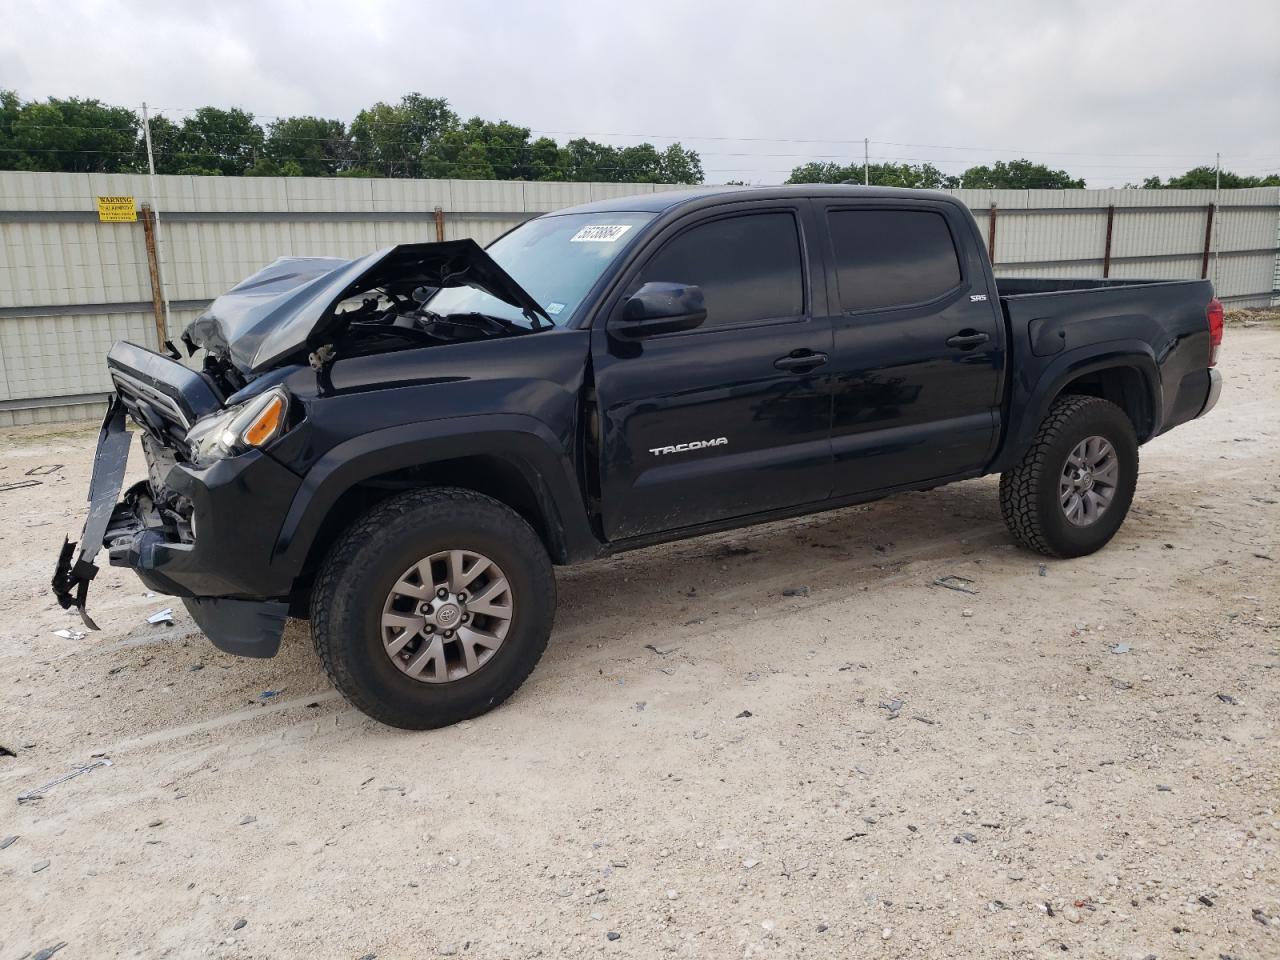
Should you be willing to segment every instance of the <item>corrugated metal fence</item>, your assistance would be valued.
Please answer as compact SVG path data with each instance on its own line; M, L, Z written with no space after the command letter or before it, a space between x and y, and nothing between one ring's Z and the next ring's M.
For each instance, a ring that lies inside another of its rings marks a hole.
M157 176L154 189L146 176L0 172L0 425L61 420L97 414L108 385L102 357L112 341L123 338L154 346L157 338L143 217L136 223L99 223L97 196L132 196L160 212L160 263L170 307L168 335L175 336L216 296L278 256L328 255L354 257L397 242L473 237L483 244L530 216L586 201L665 189L645 184ZM1214 191L955 191L974 210L989 245L994 224L994 253L998 275L1023 275L1193 278L1207 271L1228 303L1266 306L1275 294L1280 188L1223 191L1215 206ZM1206 236L1215 242L1217 254L1206 257Z

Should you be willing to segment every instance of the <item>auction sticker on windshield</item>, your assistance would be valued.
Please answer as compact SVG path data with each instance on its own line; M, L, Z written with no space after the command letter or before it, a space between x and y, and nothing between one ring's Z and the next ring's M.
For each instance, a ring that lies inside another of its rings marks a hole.
M570 238L570 242L604 242L611 243L616 241L631 229L631 225L610 225L596 224L582 227L575 235Z

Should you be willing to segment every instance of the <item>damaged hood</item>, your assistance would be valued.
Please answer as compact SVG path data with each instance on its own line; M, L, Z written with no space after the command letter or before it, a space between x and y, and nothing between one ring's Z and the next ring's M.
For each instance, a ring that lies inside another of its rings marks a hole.
M355 260L321 257L279 259L217 298L186 330L183 338L211 353L225 357L245 375L259 374L286 360L298 358L341 337L349 321L334 309L342 301L388 284L431 287L472 286L524 311L527 316L550 319L540 305L472 239L431 243L397 245Z

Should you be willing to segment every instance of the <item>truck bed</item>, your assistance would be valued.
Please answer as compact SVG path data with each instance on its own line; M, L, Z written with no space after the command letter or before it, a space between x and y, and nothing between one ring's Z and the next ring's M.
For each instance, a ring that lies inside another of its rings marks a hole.
M1209 280L1172 281L1058 278L995 278L1008 335L1010 384L1007 430L1014 435L1004 449L1020 449L1045 411L1019 409L1036 383L1073 381L1093 367L1124 358L1143 378L1124 389L1141 390L1149 400L1147 423L1136 424L1140 443L1195 417L1202 407L1209 388L1210 337L1205 313L1214 292ZM1096 351L1100 343L1108 348L1102 355ZM1057 391L1051 387L1045 392L1052 397ZM1087 362L1074 359L1086 355Z

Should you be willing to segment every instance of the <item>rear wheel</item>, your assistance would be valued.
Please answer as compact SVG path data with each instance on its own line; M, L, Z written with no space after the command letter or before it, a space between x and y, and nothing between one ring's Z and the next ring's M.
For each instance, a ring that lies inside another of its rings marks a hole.
M1138 444L1133 425L1123 410L1108 401L1090 396L1066 396L1057 400L1042 423L1029 450L1016 466L1002 474L1000 485L1001 510L1006 525L1020 543L1043 554L1058 557L1076 557L1094 552L1109 542L1124 521L1136 487L1138 468Z
M555 586L550 560L531 526L511 509L487 496L463 489L440 488L407 493L380 505L351 527L331 549L312 590L313 636L318 653L333 683L352 704L379 721L406 729L428 729L460 721L494 708L514 692L533 669L546 646L554 616Z

